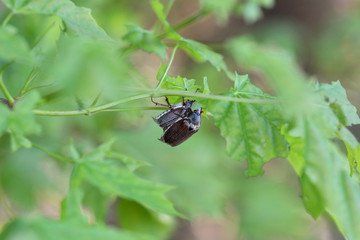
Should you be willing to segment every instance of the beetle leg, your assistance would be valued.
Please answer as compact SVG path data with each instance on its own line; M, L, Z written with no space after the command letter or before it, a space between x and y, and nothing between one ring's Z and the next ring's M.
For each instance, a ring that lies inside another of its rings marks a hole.
M166 96L166 100L169 105L162 104L154 101L153 98L153 96L151 96L151 100L156 106L160 105L158 106L170 107L171 106L168 101L167 97Z
M171 105L167 96L165 96L165 100L167 103L169 108L170 106L171 108Z

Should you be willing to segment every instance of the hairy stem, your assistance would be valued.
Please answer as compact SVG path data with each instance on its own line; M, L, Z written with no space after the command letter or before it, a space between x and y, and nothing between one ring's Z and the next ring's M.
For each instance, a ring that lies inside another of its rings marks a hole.
M196 99L204 99L221 101L240 102L245 103L268 104L278 103L279 101L273 98L265 99L260 99L238 98L233 97L218 95L212 95L179 90L150 90L146 92L136 95L98 106L80 110L66 110L62 111L40 110L36 109L32 111L35 115L44 116L71 116L90 115L96 113L111 111L125 111L125 109L110 109L115 106L120 104L132 101L151 97L174 96L179 96L190 97Z

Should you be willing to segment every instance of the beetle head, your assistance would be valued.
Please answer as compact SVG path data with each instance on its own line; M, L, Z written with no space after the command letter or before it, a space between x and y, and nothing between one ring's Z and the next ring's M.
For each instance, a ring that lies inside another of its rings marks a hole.
M188 117L189 120L193 125L200 126L201 121L201 117L202 109L200 108L201 109L197 109L193 111L190 111Z

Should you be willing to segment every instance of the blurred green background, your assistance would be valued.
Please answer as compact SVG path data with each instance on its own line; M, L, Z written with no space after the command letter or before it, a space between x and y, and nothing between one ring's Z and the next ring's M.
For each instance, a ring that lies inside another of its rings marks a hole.
M167 194L179 211L190 217L186 220L177 220L161 216L155 216L134 202L119 200L109 206L105 217L109 224L118 224L125 229L134 230L146 233L153 232L161 239L213 240L252 239L319 239L334 240L343 239L327 215L315 221L304 211L297 177L287 161L283 159L272 160L264 166L265 175L254 178L244 178L246 162L235 162L225 155L225 143L210 117L203 117L201 130L189 140L174 149L156 140L161 136L162 130L152 121L151 117L158 115L159 111L131 111L124 113L103 113L89 117L36 117L43 131L31 139L38 143L66 155L69 138L85 153L111 138L116 137L115 149L136 159L152 164L136 171L138 175L176 187ZM246 19L234 16L226 20L211 15L180 32L185 37L206 43L222 54L232 70L236 70L241 74L249 74L253 83L271 94L272 90L261 74L244 69L235 63L223 46L231 38L242 35L250 35L259 42L284 48L294 57L305 72L323 82L341 80L351 102L360 109L360 2L355 0L292 1L277 0L273 7L260 12L248 10ZM69 49L59 61L56 68L49 68L49 74L67 89L69 96L75 93L86 105L91 103L89 96L94 96L100 87L105 91L102 103L128 96L132 89L123 87L127 84L132 87L134 80L147 87L156 87L156 74L161 62L157 55L138 51L131 54L130 59L113 60L112 53L106 52L106 45L68 44L76 50ZM34 149L21 149L15 153L10 152L8 136L0 137L0 192L20 216L40 213L53 218L58 218L60 203L67 191L70 168L52 160L45 154ZM127 31L126 24L135 23L148 30L157 20L147 0L76 0L77 5L91 8L94 17L107 33L122 44L122 37ZM205 75L214 94L226 92L232 85L225 75L216 71L212 66L193 62L185 53L178 51L170 71L171 76L179 75L201 81ZM41 28L45 28L48 22L53 20L43 16L13 17L13 23L23 27L22 31L31 43ZM199 2L191 0L177 0L169 14L169 23L174 23L196 12L199 8ZM51 90L41 89L42 96L48 96L51 102L42 102L44 109L71 108L77 105L72 97L53 96ZM6 74L13 79L25 79L29 69L22 64L15 64ZM16 93L22 84L24 80L7 82L11 92ZM152 106L151 101L137 101L125 107ZM0 207L0 227L8 220L4 210ZM55 30L42 44L48 44L51 50L51 37L56 38ZM0 4L0 18L4 19L8 10ZM350 129L359 137L360 127L354 126ZM89 195L88 200L93 202L96 197ZM94 81L89 85L80 80ZM262 15L260 21L252 22ZM81 51L83 55L76 55L77 51ZM140 219L145 223L137 224Z

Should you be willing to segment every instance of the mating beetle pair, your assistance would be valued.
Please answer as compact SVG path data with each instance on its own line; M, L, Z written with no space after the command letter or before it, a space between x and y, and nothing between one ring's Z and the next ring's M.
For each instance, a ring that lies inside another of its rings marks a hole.
M201 106L199 109L193 110L191 108L195 100L189 100L185 101L183 96L181 103L175 104L170 104L168 99L166 96L165 99L168 105L158 103L153 101L152 97L151 100L155 105L165 106L169 108L169 110L167 110L158 116L152 119L164 130L163 134L159 140L172 146L176 146L182 143L189 138L198 131L201 123L201 118L202 110Z

